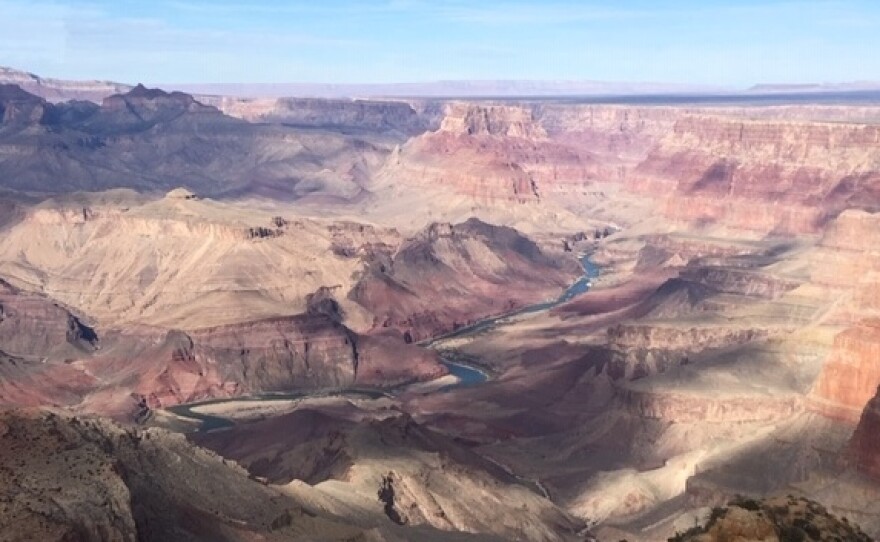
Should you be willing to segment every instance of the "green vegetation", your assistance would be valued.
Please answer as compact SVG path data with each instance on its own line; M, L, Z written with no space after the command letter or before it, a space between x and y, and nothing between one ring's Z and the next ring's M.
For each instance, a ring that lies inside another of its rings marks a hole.
M738 496L731 500L726 507L717 507L713 508L705 525L693 527L684 532L677 532L673 537L669 538L669 542L686 542L698 540L712 541L724 539L724 531L734 527L733 522L737 519L729 517L731 509L738 508L766 521L772 528L781 542L828 542L837 541L870 542L870 538L846 518L838 518L830 513L823 505L805 498L796 498L790 495L783 499L759 500L742 496Z

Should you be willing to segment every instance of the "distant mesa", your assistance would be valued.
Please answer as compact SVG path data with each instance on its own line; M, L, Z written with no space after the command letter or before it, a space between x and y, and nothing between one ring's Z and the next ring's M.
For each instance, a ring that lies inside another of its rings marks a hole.
M142 84L139 84L127 92L118 94L129 98L149 100L170 99L175 99L182 100L186 102L191 102L196 100L189 94L177 91L167 92L158 88L149 88Z
M219 113L214 107L206 106L196 100L193 96L179 91L167 92L158 88L148 88L142 84L139 84L126 92L114 94L103 99L102 103L103 107L113 109L126 109L135 108L135 113L139 115L147 112L139 108L145 107L149 110L156 108L170 107L192 112L205 111L215 111Z

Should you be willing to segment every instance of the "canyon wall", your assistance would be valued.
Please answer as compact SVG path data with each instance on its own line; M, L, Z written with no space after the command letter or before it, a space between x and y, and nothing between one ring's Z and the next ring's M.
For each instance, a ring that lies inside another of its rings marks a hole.
M402 244L395 254L376 254L348 297L374 314L373 328L397 328L409 341L417 341L450 331L474 321L556 296L582 272L573 260L545 254L536 244L513 229L491 225L474 218L460 224L435 223Z
M877 392L866 405L859 419L858 425L850 442L849 455L858 468L876 481L880 481L880 391L876 390Z

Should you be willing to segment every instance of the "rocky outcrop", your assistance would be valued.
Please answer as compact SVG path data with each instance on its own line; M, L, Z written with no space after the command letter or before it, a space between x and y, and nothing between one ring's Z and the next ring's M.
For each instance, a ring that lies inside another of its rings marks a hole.
M813 259L810 272L810 281L828 287L850 292L855 291L852 301L840 307L843 324L856 324L860 319L873 316L872 312L880 308L880 302L873 302L873 284L877 281L876 274L880 267L880 251L876 250L880 237L877 232L880 225L880 214L856 210L846 210L828 224L819 243L820 250Z
M781 542L793 540L812 540L821 541L844 540L856 542L868 542L872 539L857 526L832 514L822 504L800 497L786 496L763 500L757 500L741 497L730 502L727 506L714 508L705 524L694 527L669 539L670 542L718 542L734 540L747 540Z
M40 123L45 117L50 106L40 99L22 90L18 86L2 84L0 88L0 125L27 125Z
M803 410L802 399L794 394L786 397L761 397L753 395L742 395L681 390L677 391L652 391L633 389L622 386L616 393L628 412L643 418L661 420L665 422L686 424L707 423L734 423L765 422L785 420Z
M454 103L448 106L446 114L441 123L439 131L460 135L479 136L485 135L526 139L540 139L546 137L546 132L535 120L531 109L527 107L492 105L478 105L466 103Z
M632 188L654 193L655 187L675 190L675 197L667 199L666 212L669 216L693 222L720 222L744 229L797 233L818 232L828 218L847 208L875 209L880 203L873 188L880 179L880 171L869 150L880 142L880 131L869 125L859 125L786 122L762 120L748 121L720 116L692 115L677 119L670 134L659 140L647 156L632 173L629 184Z
M659 348L675 350L685 352L734 344L743 344L769 335L771 331L766 329L734 328L725 326L697 325L655 324L639 321L618 325L608 328L608 339L611 346L619 349L648 348L652 349Z
M156 429L142 430L125 429L109 422L40 411L14 411L0 413L0 469L4 482L0 512L0 531L9 541L32 538L49 541L80 540L160 541L165 540L227 540L231 541L311 539L342 540L358 536L362 531L319 516L296 499L249 478L245 470L187 442L182 436Z
M103 98L111 95L126 92L132 88L128 85L106 81L85 81L65 80L41 77L33 74L7 67L0 67L0 84L15 85L30 93L41 97L50 102L61 102L71 100L88 100L99 104Z
M880 322L871 320L839 333L834 339L833 349L829 357L825 362L811 392L811 407L824 415L853 423L857 422L865 406L874 395L880 382L880 366L877 362L880 357Z
M305 128L332 130L359 130L392 134L402 138L414 136L424 132L432 125L432 118L419 113L411 104L401 101L349 100L341 99L289 98L259 98L251 99L227 97L200 98L203 102L216 106L227 115L254 122L270 122Z
M223 117L217 109L200 103L191 96L181 92L166 92L160 89L149 89L140 84L125 93L109 96L103 100L99 111L100 117L100 126L93 126L105 130L123 129L128 130L144 130L161 123L170 122L184 115L193 115L194 121L200 115L208 115L214 122L222 121ZM232 123L231 118L225 122Z
M880 213L873 213L862 210L853 209L844 211L831 222L824 231L821 242L821 246L840 251L854 251L860 253L871 252L875 251L875 242L880 239L877 234L880 229Z
M695 267L684 269L681 274L681 278L704 286L721 293L769 299L776 299L785 293L797 287L800 282L756 270L726 267Z
M597 176L601 169L587 152L547 139L545 131L535 119L530 108L517 106L494 106L457 103L449 106L438 130L410 140L398 153L392 154L379 177L386 179L407 179L408 185L441 186L461 195L486 203L509 201L521 203L539 202L543 191L556 191L556 184L579 186L588 179Z
M196 442L242 465L257 476L264 476L273 483L286 484L298 478L312 482L324 481L318 487L334 493L343 492L354 503L369 502L374 516L385 522L401 523L410 526L429 526L449 532L458 531L487 534L509 540L561 541L571 539L583 524L522 484L503 469L442 434L423 427L404 413L363 411L355 407L304 405L293 412L263 421L237 426L226 431L192 435ZM292 482L294 489L301 482Z
M48 358L58 358L81 355L95 351L99 345L99 338L94 330L66 309L44 297L23 292L0 279L0 350L25 357Z
M856 467L875 480L880 481L880 390L879 390L867 404L862 412L856 429L849 443L849 455Z
M350 293L350 298L375 315L374 328L396 328L416 341L446 332L489 315L502 313L523 305L558 295L579 273L576 262L556 259L544 254L535 243L512 228L500 227L472 219L460 224L434 223L404 243L395 254L377 257Z

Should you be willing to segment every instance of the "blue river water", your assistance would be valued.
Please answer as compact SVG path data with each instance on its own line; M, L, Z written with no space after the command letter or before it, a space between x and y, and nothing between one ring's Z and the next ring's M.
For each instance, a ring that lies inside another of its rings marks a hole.
M194 407L227 402L288 400L309 397L344 395L364 396L373 398L392 395L394 393L376 390L345 389L347 390L329 390L314 392L289 392L260 394L230 399L215 399L201 402L178 405L167 409L176 415L199 422L198 431L207 431L233 426L232 422L226 418L195 412ZM589 259L589 254L584 254L579 259L585 274L567 288L557 299L527 306L505 314L485 319L470 325L462 327L448 334L424 343L429 348L441 340L468 335L487 330L512 317L547 310L587 292L592 284L592 280L598 276L600 270ZM458 382L439 388L438 392L446 392L453 389L480 385L489 379L488 373L480 369L458 361L443 359L442 362L446 367L450 374L458 378Z
M592 280L599 276L599 268L589 260L591 254L584 254L578 259L585 273L570 286L556 299L526 306L498 316L481 320L475 323L461 327L449 333L431 340L423 344L429 347L442 340L469 335L493 328L501 322L512 317L548 310L560 304L567 302L588 291L592 284Z

